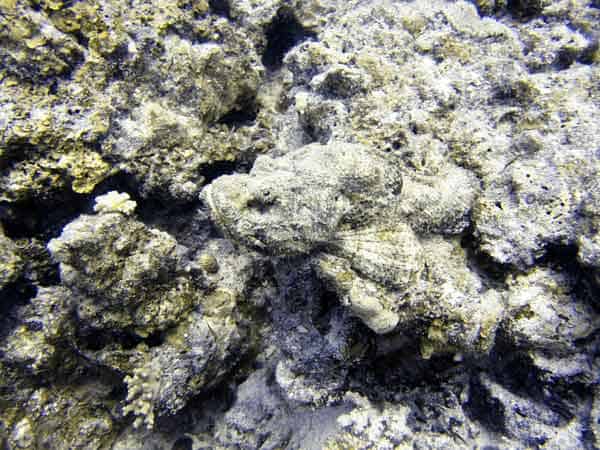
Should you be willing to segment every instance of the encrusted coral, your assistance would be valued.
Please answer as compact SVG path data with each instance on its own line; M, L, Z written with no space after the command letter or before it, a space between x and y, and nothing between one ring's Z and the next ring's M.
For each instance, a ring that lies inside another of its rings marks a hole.
M172 236L159 230L150 228L128 216L134 205L116 193L98 198L96 205L97 215L83 215L65 227L60 237L51 241L48 246L53 256L60 264L61 278L78 299L77 312L79 319L91 327L103 329L121 329L126 326L143 336L177 323L186 312L190 311L200 300L193 281L183 267L181 250Z
M120 193L116 191L111 191L106 194L98 197L95 200L94 211L102 214L104 213L119 212L125 215L132 215L137 205L135 201L130 200L129 194L125 193Z
M0 228L0 289L17 278L21 271L23 264L21 257L19 255L18 249L14 242L13 242L3 234Z

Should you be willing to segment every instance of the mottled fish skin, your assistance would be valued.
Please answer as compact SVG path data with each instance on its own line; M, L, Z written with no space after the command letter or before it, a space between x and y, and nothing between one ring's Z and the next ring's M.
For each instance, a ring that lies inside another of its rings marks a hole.
M276 255L306 254L332 241L336 232L342 229L352 229L366 226L389 212L398 201L402 185L402 176L394 164L361 145L340 143L326 145L310 144L276 159L265 156L260 156L249 174L239 174L220 177L203 190L202 197L209 207L213 218L220 228L231 238L254 249Z
M352 269L361 275L391 289L405 290L416 281L423 269L423 249L418 238L408 224L398 223L388 228L371 227L353 231L344 231L337 233L326 249L331 253L348 260Z

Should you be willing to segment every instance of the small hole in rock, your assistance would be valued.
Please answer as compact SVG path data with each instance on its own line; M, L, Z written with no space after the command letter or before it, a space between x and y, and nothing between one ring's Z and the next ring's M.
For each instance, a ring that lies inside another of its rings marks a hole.
M258 106L257 106L254 98L250 98L238 101L238 105L220 118L217 123L219 124L223 124L231 128L237 128L244 126L252 125L256 120L258 113Z
M212 12L223 17L230 18L230 3L226 0L209 0L209 5Z
M508 0L507 5L507 9L510 14L514 17L519 18L525 20L531 19L541 13L543 9L543 3L539 0Z
M193 448L193 440L189 437L185 436L177 439L173 445L171 450L192 450Z
M225 161L216 161L211 164L202 167L200 171L200 175L204 178L204 184L208 184L217 178L224 175L228 175L236 173L237 166L237 162Z
M312 38L316 38L316 33L306 29L299 23L293 12L286 8L281 8L266 29L267 44L262 58L262 62L265 67L270 70L278 70L281 66L285 55L289 50L302 41Z

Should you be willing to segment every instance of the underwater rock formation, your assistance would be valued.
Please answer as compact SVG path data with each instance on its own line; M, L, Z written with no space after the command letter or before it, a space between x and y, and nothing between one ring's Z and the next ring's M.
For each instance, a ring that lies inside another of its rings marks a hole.
M596 0L459 1L333 0L102 0L0 0L0 448L128 450L414 448L445 449L591 449L600 447L600 132L600 6Z

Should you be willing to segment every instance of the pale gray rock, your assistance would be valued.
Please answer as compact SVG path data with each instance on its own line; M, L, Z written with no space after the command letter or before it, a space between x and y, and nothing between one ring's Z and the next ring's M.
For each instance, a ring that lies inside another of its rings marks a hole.
M555 356L565 355L576 350L575 342L584 340L597 330L600 324L600 317L590 304L573 296L571 282L565 275L542 269L536 269L529 274L520 276L510 283L507 298L509 319L506 325L506 330L509 337L517 346L537 350L543 350Z

